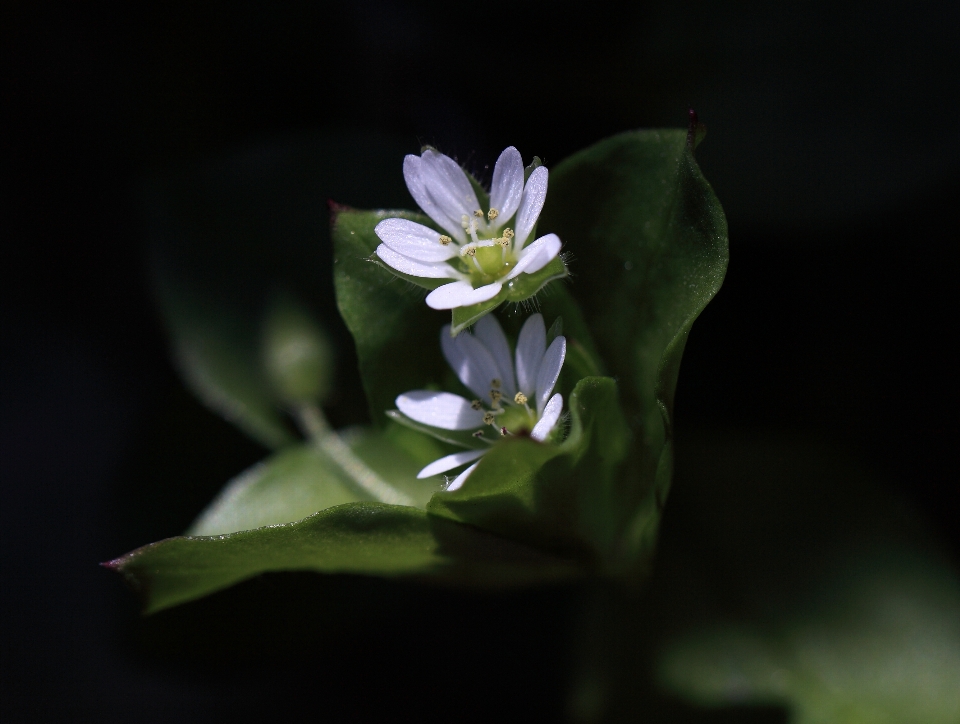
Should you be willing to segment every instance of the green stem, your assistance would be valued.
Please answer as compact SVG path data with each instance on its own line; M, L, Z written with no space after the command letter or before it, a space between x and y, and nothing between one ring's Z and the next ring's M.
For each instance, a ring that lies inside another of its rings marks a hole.
M335 462L351 479L357 486L380 502L399 505L413 506L414 502L410 497L394 488L386 482L361 460L334 430L329 425L318 406L311 404L303 404L296 409L296 415L302 429L315 445Z

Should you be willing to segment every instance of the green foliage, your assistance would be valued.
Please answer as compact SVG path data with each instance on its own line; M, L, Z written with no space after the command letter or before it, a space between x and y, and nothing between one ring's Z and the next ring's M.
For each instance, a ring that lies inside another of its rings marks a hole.
M453 378L441 354L438 333L448 315L426 307L423 290L438 282L398 278L375 260L377 222L399 216L430 224L420 213L336 208L333 215L333 275L338 309L355 342L363 386L374 427L347 436L355 457L424 510L373 503L342 465L314 445L294 444L282 410L323 396L331 366L311 304L303 275L309 260L299 244L274 243L257 212L232 201L206 217L196 198L206 187L179 188L174 196L181 223L169 225L156 254L158 289L186 379L198 394L264 443L284 449L232 482L190 530L216 536L175 538L142 548L111 564L147 595L147 610L158 610L269 570L308 570L433 578L482 585L531 583L590 572L636 583L645 575L671 470L670 417L680 355L692 322L721 283L726 264L726 229L718 202L700 173L682 131L648 131L621 135L581 152L554 168L539 233L556 232L576 260L575 277L566 284L549 284L568 273L559 257L538 273L510 281L494 301L453 311L455 333L498 307L513 304L504 325L514 336L531 304L541 308L554 336L562 329L568 343L567 361L557 387L565 396L570 428L545 445L524 437L498 441L459 491L434 493L436 482L414 480L419 467L454 448L479 444L447 431L431 441L417 424L392 411L397 394L446 384Z
M620 381L621 403L634 432L629 470L634 482L624 486L620 513L628 518L617 523L631 530L623 542L626 557L650 555L654 547L660 513L669 488L672 466L672 405L681 356L693 322L721 285L728 261L727 229L721 206L697 165L686 132L679 130L625 132L567 158L551 171L549 194L539 222L540 231L557 233L576 260L575 294L607 370Z
M145 601L144 611L150 613L203 596L266 571L310 570L322 573L357 573L390 577L412 577L420 580L497 587L571 579L579 575L575 567L543 556L525 547L431 515L416 508L367 502L347 504L325 509L299 522L210 537L177 537L147 545L104 565L120 572Z

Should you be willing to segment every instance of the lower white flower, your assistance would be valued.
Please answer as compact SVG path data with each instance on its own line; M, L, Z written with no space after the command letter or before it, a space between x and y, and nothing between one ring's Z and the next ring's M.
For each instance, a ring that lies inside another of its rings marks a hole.
M479 397L471 401L453 393L422 390L407 392L397 397L396 404L401 413L416 422L440 429L462 431L474 429L473 437L491 444L501 436L527 434L536 441L544 441L556 425L561 415L563 403L562 394L552 394L565 358L566 339L559 335L547 346L544 322L541 314L535 314L526 321L518 337L515 354L511 355L509 344L499 324L493 316L482 317L474 326L474 332L451 337L449 324L441 331L441 344L445 358L464 385ZM450 483L446 490L452 491L459 488L476 467L478 459L488 451L488 447L461 451L438 459L421 470L417 477L423 478L447 472L473 462ZM484 432L490 426L495 432L489 437Z
M546 198L548 171L542 166L535 168L525 183L522 159L516 148L510 147L502 152L495 166L488 209L482 209L474 189L465 173L452 158L431 149L424 150L421 156L409 155L404 160L404 176L412 197L423 210L446 234L406 219L390 218L379 223L374 230L382 242L375 253L386 265L408 276L452 281L436 288L426 297L427 304L434 309L451 309L487 301L497 296L506 283L522 274L534 274L558 256L562 241L554 234L548 234L526 245Z

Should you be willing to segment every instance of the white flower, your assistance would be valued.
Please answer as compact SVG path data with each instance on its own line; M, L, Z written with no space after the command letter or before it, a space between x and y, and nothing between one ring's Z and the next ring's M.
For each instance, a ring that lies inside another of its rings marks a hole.
M543 442L561 417L563 401L561 393L551 395L565 358L566 339L558 335L547 348L543 317L536 313L525 322L517 341L514 363L506 337L498 322L491 316L482 317L474 326L474 332L451 337L449 324L441 331L441 344L445 358L464 385L479 397L471 401L452 393L421 390L404 393L397 397L396 404L401 413L418 423L448 430L475 430L474 437L492 444L499 436L526 433L535 440ZM421 470L417 477L423 478L449 471L480 458L489 448L465 450L436 460ZM446 488L450 491L459 489L478 463L474 463L464 471ZM484 435L487 425L495 431L491 438Z
M379 222L375 231L381 242L375 253L384 263L402 273L414 277L452 280L434 289L427 297L427 304L434 309L451 309L487 301L497 296L505 283L523 273L531 274L543 268L557 256L562 245L556 234L545 235L526 245L544 204L548 182L548 172L544 166L536 167L525 184L522 160L517 148L509 147L502 152L494 167L489 210L482 209L474 189L461 167L450 157L430 149L424 151L421 156L407 155L402 166L409 192L420 207L446 234L406 219L392 218Z

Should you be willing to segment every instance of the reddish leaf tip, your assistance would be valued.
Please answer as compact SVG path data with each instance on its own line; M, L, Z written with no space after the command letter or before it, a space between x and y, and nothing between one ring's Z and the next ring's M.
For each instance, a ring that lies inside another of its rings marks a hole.
M699 121L696 111L692 107L688 111L689 124L688 126L687 143L693 150L702 141L706 133L706 126Z

